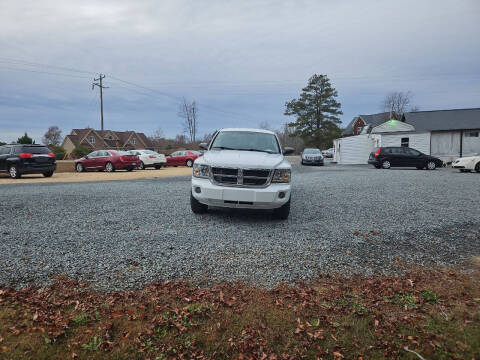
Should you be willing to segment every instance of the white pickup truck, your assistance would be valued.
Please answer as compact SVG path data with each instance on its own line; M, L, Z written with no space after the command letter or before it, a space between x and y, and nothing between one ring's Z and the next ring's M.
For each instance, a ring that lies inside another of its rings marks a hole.
M194 213L203 213L207 211L209 206L236 208L265 209L273 209L275 217L279 219L287 219L290 211L291 191L291 164L283 157L295 150L291 148L282 149L279 140L274 132L256 129L229 128L218 131L208 145L204 143L199 145L206 150L203 156L196 159L193 165L193 173L191 185L191 208Z

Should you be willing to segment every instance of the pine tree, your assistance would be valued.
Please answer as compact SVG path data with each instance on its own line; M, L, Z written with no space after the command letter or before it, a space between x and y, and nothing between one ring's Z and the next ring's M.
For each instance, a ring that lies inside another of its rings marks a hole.
M17 139L17 143L20 144L35 144L35 141L27 135L26 131L24 135L24 136L21 137Z
M303 89L299 99L294 99L286 103L285 115L292 115L296 116L296 121L288 124L295 129L295 135L300 136L308 146L315 146L321 149L327 148L331 146L334 139L341 136L341 130L338 126L341 122L337 115L343 114L341 110L341 104L334 99L338 96L337 91L332 86L327 76L314 74L308 81L308 85Z

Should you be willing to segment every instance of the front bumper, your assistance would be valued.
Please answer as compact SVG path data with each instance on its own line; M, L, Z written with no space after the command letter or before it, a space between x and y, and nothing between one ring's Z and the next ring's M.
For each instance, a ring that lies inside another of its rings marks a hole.
M305 164L322 165L324 164L324 160L323 158L321 159L302 159L302 162Z
M211 206L234 208L267 209L273 209L278 208L285 204L290 199L291 189L291 184L274 183L265 188L232 187L215 185L208 179L192 177L191 189L193 197L203 204ZM280 194L283 193L284 197L282 199Z

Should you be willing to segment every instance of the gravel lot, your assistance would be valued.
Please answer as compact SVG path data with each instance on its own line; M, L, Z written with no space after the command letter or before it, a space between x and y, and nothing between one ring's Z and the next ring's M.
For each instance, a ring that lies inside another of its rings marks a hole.
M294 166L292 210L288 221L273 220L269 212L214 209L204 216L193 216L189 206L189 177L128 181L81 183L0 185L0 285L22 286L48 283L53 275L62 274L92 283L95 287L106 291L137 287L161 279L189 279L200 284L226 280L242 280L256 284L272 286L279 282L306 279L327 273L394 273L400 271L400 263L423 265L455 265L480 254L480 174L463 174L447 169L433 171L405 170L379 170L363 166L344 166L328 164L324 167L306 167Z

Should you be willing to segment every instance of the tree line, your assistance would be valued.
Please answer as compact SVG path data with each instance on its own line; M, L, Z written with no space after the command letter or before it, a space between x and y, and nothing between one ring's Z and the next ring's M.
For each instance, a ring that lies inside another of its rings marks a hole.
M341 122L339 115L344 114L341 110L341 103L337 101L338 93L331 83L327 75L320 75L314 74L308 80L307 84L302 90L299 96L285 103L284 115L294 117L294 121L285 123L280 129L274 129L265 121L259 124L260 128L268 129L276 132L284 146L294 147L297 151L301 151L305 146L326 149L333 145L333 140L342 136ZM202 138L198 136L199 122L199 110L196 101L188 101L184 98L178 110L178 116L182 119L183 133L177 135L173 138L167 138L161 129L157 129L149 138L157 149L167 152L182 148L197 149L200 142L209 142L215 133L205 133ZM405 92L396 91L386 95L380 107L387 114L388 119L393 118L400 119L403 114L408 111L417 111L419 107L412 105L413 94L409 91ZM63 139L61 131L58 126L50 126L43 136L42 143L50 148L55 154L57 159L64 159L65 151L60 145ZM81 157L88 153L89 149L78 144L73 152L76 157ZM18 144L35 144L34 140L26 133L17 139Z

